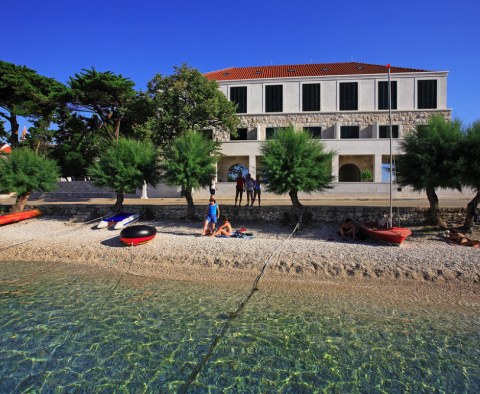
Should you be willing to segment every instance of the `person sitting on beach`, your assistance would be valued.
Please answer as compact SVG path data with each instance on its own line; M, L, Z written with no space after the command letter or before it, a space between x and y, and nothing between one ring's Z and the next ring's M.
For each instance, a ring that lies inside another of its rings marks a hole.
M211 234L210 237L213 237L219 235L230 236L232 233L232 229L231 225L228 220L228 218L227 216L223 216L222 219L224 222L224 223L216 232Z
M215 225L220 214L220 210L216 201L212 198L211 198L206 212L204 225L201 236L204 236L208 225L210 222L211 226L211 233L215 232L214 231Z
M465 235L459 232L455 229L450 230L450 235L445 238L456 243L459 245L466 246L480 247L480 241L467 238Z
M353 240L355 240L355 227L352 222L352 219L348 218L346 218L344 222L342 224L339 231L340 235L342 236L344 241L346 241L346 236L351 235Z

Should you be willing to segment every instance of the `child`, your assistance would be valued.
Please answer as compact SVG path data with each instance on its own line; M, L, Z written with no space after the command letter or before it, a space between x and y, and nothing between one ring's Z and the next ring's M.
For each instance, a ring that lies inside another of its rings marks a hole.
M213 234L215 226L215 225L220 214L220 210L216 201L212 198L211 197L210 202L210 203L207 208L207 212L206 212L204 225L201 236L204 236L207 228L208 224L211 223L211 231Z
M210 237L215 237L213 236L221 235L230 236L232 232L232 228L230 223L229 223L227 215L222 217L224 223L216 232L211 234Z

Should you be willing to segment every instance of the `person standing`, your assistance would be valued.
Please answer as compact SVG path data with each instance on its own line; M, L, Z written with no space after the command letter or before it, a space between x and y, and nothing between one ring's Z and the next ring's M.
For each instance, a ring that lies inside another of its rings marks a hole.
M247 208L250 204L250 199L252 202L251 206L253 206L253 195L254 185L254 181L252 178L250 173L248 173L246 177L245 183L247 195L247 202L246 206Z
M217 190L219 189L216 187L216 183L215 178L216 177L212 178L210 189L211 197L209 198L214 198L216 193L216 189Z
M254 182L254 194L252 202L252 206L258 196L258 206L260 206L261 200L260 195L261 197L261 192L260 179L259 175L256 175L256 179Z
M205 219L203 229L201 235L202 236L206 235L206 233L207 227L210 222L211 225L211 233L215 232L214 231L215 225L220 215L220 210L216 201L212 198L211 198L205 215Z
M245 178L243 178L242 173L240 170L236 179L236 191L235 202L235 206L237 206L237 201L238 197L240 197L239 202L239 206L241 205L242 199L245 183Z

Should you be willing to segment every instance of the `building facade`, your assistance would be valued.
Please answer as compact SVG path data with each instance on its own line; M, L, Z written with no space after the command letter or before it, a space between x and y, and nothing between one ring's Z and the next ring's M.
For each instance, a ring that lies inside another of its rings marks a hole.
M361 174L367 170L373 175L373 184L389 183L389 175L385 170L389 162L389 151L388 70L385 66L353 62L337 63L231 68L204 74L211 80L216 80L220 89L228 99L238 104L237 113L241 121L237 138L219 130L212 130L215 138L223 142L222 153L226 156L218 163L218 181L226 182L232 165L243 164L254 177L261 161L260 142L272 137L280 128L292 125L297 129L307 129L314 138L321 139L327 150L335 150L337 154L332 164L332 172L341 190L341 184L346 183L345 190L362 181ZM418 123L424 124L432 114L439 114L450 119L452 110L447 107L447 71L433 71L396 67L391 67L392 95L393 155L399 153L398 140ZM366 186L359 183L358 188Z

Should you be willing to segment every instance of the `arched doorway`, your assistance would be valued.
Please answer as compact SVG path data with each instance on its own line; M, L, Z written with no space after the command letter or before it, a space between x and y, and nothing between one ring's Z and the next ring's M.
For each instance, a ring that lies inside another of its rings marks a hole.
M241 172L244 179L248 172L248 170L246 166L242 164L238 163L233 165L228 169L227 176L227 181L230 182L234 182L237 177L239 172Z
M361 173L359 168L354 164L349 163L342 166L339 170L339 182L361 182Z

